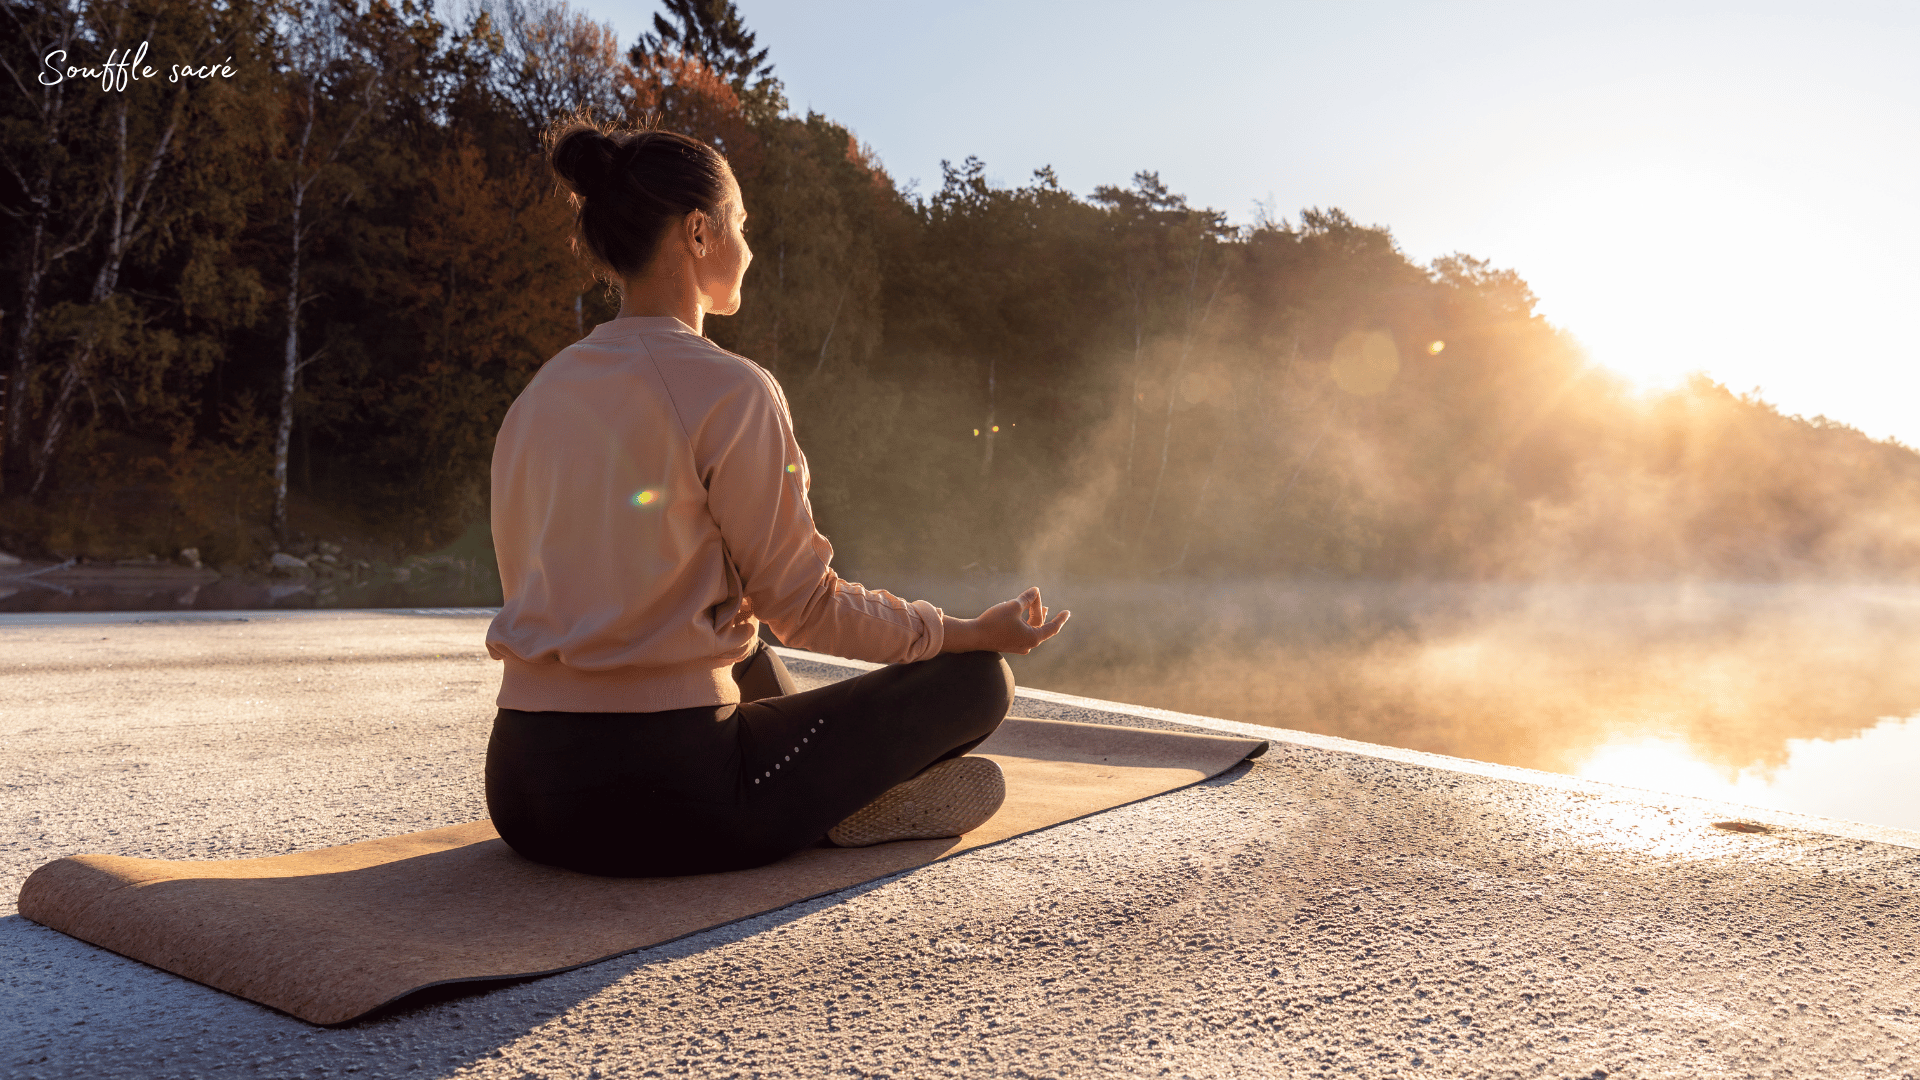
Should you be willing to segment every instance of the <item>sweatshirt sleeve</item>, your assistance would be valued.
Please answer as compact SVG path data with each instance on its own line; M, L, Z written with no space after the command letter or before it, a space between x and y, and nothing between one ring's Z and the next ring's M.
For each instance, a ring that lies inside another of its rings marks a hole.
M711 511L752 613L769 625L784 643L824 653L881 663L912 663L939 654L944 644L941 610L927 601L908 602L885 591L843 580L831 569L832 546L815 525L808 498L810 480L805 459L794 436L787 403L772 375L742 359L752 377L741 379L704 418L694 440Z

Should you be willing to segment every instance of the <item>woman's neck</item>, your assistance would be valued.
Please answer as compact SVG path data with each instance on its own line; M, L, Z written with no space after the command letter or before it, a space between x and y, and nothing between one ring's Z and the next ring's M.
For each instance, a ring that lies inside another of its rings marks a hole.
M616 317L674 317L698 334L704 334L705 307L701 293L691 272L651 273L623 281L621 308Z

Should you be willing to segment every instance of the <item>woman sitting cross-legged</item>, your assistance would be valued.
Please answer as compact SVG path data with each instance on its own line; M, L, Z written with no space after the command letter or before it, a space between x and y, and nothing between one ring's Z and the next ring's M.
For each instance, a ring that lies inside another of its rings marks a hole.
M486 797L495 827L513 850L533 860L594 874L650 877L762 866L826 838L842 845L959 835L997 810L1005 787L991 760L965 756L1006 718L1014 686L1001 652L1025 653L1058 632L1068 612L1049 618L1036 588L967 620L838 578L810 513L808 470L781 387L767 371L703 338L703 317L736 313L749 260L741 192L724 158L703 142L661 130L612 131L579 122L555 133L550 163L577 207L575 244L622 293L619 315L548 361L506 413L492 463L492 524L505 597L487 643L505 671L486 762ZM891 665L821 688L800 693L777 655L757 638L761 620L788 644Z

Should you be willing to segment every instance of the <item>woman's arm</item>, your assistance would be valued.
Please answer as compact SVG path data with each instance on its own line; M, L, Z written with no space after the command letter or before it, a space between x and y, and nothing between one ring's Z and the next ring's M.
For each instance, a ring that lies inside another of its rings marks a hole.
M926 659L943 650L943 613L928 601L911 601L840 578L831 568L832 546L816 529L808 499L809 477L806 460L794 438L786 402L773 378L746 360L735 360L715 373L726 375L724 391L702 400L690 384L672 395L687 419L698 467L707 489L707 505L750 610L789 645L880 663L905 663Z
M974 619L955 619L925 601L907 602L891 594L840 579L831 569L832 547L815 527L807 497L809 482L805 459L792 435L790 415L775 380L743 360L737 373L753 376L735 383L730 393L695 413L700 418L690 425L708 488L708 506L755 613L790 645L884 663L913 662L941 652L991 651L1024 654L1057 632L1069 614L1063 611L1049 623L1037 588L1029 589L1018 599L995 605Z

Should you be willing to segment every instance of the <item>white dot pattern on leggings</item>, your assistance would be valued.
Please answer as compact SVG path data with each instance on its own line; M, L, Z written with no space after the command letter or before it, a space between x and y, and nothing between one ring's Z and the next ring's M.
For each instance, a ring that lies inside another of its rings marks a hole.
M801 746L794 746L790 754L783 757L783 763L790 763L794 754L798 754L801 750ZM772 778L772 769L763 773L764 778ZM825 718L818 718L815 725L824 725ZM817 726L809 729L809 734L817 733ZM773 766L773 770L781 769L781 763L777 763ZM760 784L763 778L755 778L753 783ZM803 736L801 743L806 744L810 741Z

